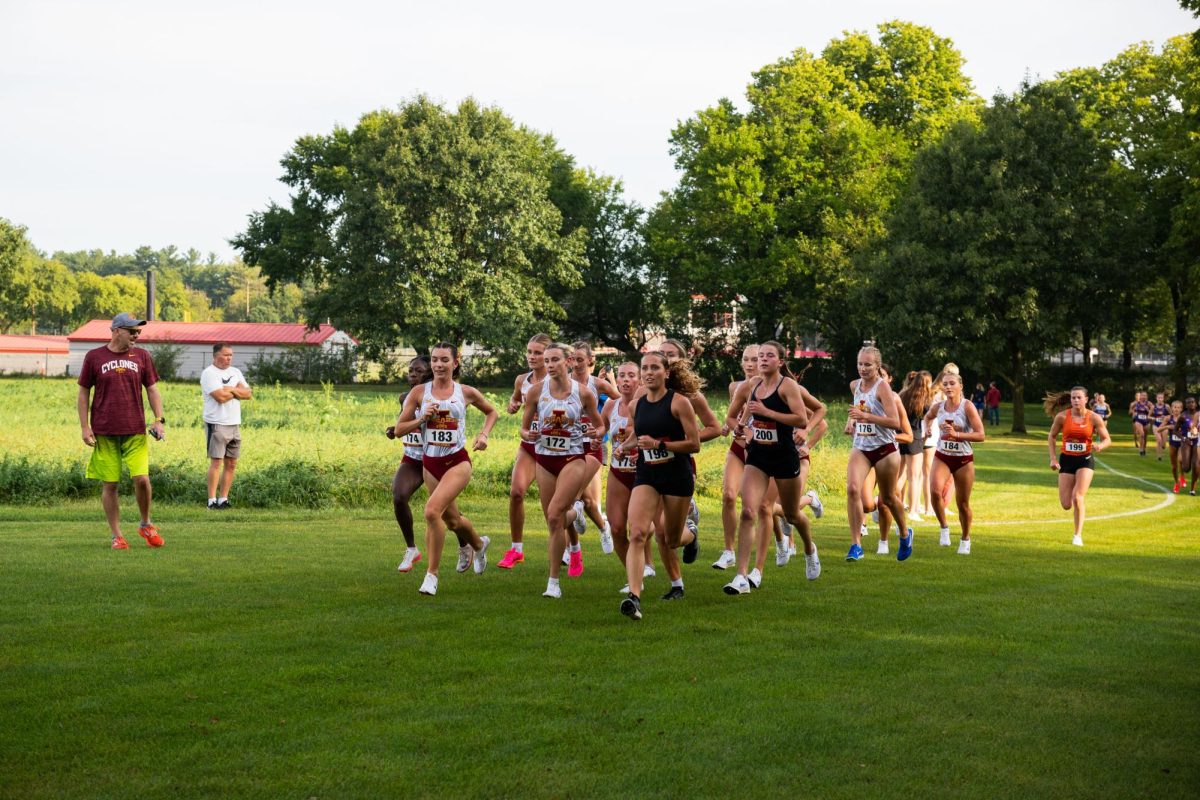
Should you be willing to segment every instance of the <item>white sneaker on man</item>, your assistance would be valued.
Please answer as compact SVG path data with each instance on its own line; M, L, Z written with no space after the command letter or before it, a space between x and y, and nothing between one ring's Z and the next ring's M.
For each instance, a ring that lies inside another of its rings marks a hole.
M806 576L809 581L815 580L821 575L821 566L817 549L814 542L814 548L812 554L805 554L806 570Z
M957 554L962 555L969 555L971 551L971 540L967 539L968 540L960 540L959 548L958 549Z
M736 564L736 554L731 550L724 550L716 561L711 565L715 569L724 570Z
M455 571L461 573L465 572L470 567L474 554L473 548L469 545L465 545L459 548L459 553Z
M779 567L786 566L790 559L787 541L786 539L780 539L776 544L776 565Z
M948 527L941 527L939 537L939 546L943 546L947 547L951 546L950 531Z
M481 574L485 571L487 564L487 558L486 554L490 541L490 537L484 536L481 539L483 544L482 548L474 554L474 573Z
M426 573L423 581L419 589L419 593L426 595L432 596L436 595L438 586L438 577L430 573Z
M604 524L600 532L600 541L601 549L603 554L611 554L614 549L613 541L611 533L611 528L607 516L603 516Z

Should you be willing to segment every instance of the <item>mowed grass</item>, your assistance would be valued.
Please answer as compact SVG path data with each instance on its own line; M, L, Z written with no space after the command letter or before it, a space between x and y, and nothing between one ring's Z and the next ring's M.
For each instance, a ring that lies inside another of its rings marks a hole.
M721 544L717 502L704 499L701 560L685 569L687 597L664 604L665 579L647 581L644 621L635 624L617 613L623 571L614 556L601 556L593 528L585 535L586 573L565 583L562 601L545 600L545 542L535 501L528 503L527 562L510 573L493 567L507 543L506 501L481 492L463 499L463 509L493 541L492 564L483 576L454 574L451 545L436 599L417 594L422 571L395 572L403 545L388 507L315 511L289 508L208 514L192 505L159 505L155 515L168 543L152 551L134 536L129 552L110 552L98 499L37 507L0 507L4 573L0 627L0 795L7 797L945 797L1195 797L1200 789L1200 681L1198 500L1184 495L1156 512L1090 522L1082 549L1071 547L1069 513L1059 510L1041 430L1028 436L995 436L979 450L974 551L968 558L936 545L936 527L918 525L915 556L907 562L873 555L874 531L864 562L843 562L848 539L843 497L827 495L828 514L814 528L825 568L818 582L805 581L801 560L781 569L769 558L762 589L746 597L728 598L719 588L731 575L708 568ZM1166 498L1159 489L1101 470L1089 499L1095 518L1153 507ZM1103 460L1118 470L1166 486L1163 463L1136 457L1125 435ZM834 438L817 469L830 476L843 446Z

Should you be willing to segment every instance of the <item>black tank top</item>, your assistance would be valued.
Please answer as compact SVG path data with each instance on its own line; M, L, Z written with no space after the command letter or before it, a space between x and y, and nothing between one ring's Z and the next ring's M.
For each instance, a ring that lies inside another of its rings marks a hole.
M748 443L753 446L768 446L783 443L792 444L794 427L774 420L752 416L751 421L752 430L748 431ZM779 395L779 389L787 378L782 378L773 392L761 401L765 407L778 413L791 414L791 409ZM762 386L761 382L752 392L751 400L757 400L757 390Z
M653 402L645 395L638 399L634 415L634 429L637 436L646 435L656 439L668 441L681 441L685 436L682 424L671 412L671 406L675 390L668 389L663 397L658 402Z

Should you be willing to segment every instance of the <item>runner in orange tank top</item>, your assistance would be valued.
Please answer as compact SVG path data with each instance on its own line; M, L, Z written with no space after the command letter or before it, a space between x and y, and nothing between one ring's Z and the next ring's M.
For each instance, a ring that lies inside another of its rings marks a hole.
M1094 462L1093 453L1101 451L1112 443L1104 420L1099 414L1087 408L1088 393L1084 387L1076 386L1068 392L1047 395L1043 406L1047 414L1054 417L1048 438L1050 468L1058 472L1059 500L1064 510L1073 509L1075 530L1073 540L1073 545L1082 546L1082 530L1085 517L1085 497L1094 475ZM1063 440L1060 452L1056 441L1061 431ZM1097 434L1100 441L1093 443L1093 439Z

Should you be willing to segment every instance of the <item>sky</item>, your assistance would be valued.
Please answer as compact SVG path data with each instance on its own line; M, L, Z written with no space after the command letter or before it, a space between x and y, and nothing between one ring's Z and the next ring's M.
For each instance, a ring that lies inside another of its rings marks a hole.
M752 72L802 47L815 53L847 30L869 30L892 18L915 22L951 39L966 59L965 71L981 96L1012 92L1025 76L1051 78L1060 70L1101 64L1137 41L1161 42L1200 26L1175 0L1014 0L1001 4L965 0L669 2L615 0L590 6L560 2L406 2L270 0L143 1L0 0L0 216L27 227L29 240L41 251L93 249L128 253L140 246L190 248L232 259L228 239L245 228L248 214L288 199L278 162L298 137L353 126L362 114L426 94L450 108L468 96L499 107L520 124L551 134L579 164L622 179L629 198L649 207L677 181L667 139L677 123L725 96L741 103Z

